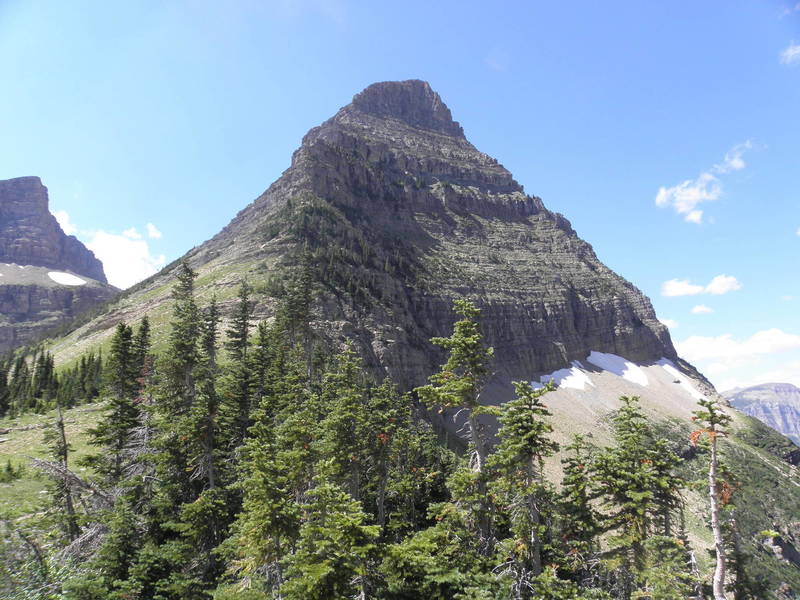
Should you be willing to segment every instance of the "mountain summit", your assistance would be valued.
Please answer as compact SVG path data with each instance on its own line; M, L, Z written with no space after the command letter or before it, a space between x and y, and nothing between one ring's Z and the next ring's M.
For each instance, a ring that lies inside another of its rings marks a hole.
M396 119L412 127L428 130L457 137L464 137L463 131L459 124L453 120L450 111L437 93L433 91L428 83L420 80L409 80L400 82L384 82L371 85L355 96L351 104L342 109L341 113L347 113L351 116L358 115L368 115L382 119Z
M426 82L413 80L371 84L326 122L308 132L284 174L216 236L188 253L183 259L215 282L217 294L224 300L223 288L232 292L242 278L274 285L304 261L311 265L319 294L314 312L315 326L332 340L353 337L369 365L389 373L406 388L423 383L443 357L428 339L448 332L453 322L452 303L455 298L469 297L483 309L482 320L488 343L495 347L499 380L530 379L586 358L593 351L618 355L633 361L653 363L661 359L678 360L667 330L657 319L649 300L635 287L601 263L589 244L579 238L564 216L548 211L538 197L528 195L498 161L474 148L439 96ZM147 295L150 310L167 300L172 271L168 269L136 288L163 292ZM135 290L117 316L130 315L137 303ZM263 316L270 314L271 301L265 296L258 305Z

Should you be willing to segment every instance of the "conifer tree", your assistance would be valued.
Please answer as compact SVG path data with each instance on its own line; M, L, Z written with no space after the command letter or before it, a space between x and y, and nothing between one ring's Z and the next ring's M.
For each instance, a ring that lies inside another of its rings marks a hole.
M223 419L229 438L227 442L229 452L233 452L242 445L251 424L250 414L253 407L253 394L255 385L254 362L251 357L249 335L253 304L250 299L250 289L246 282L241 285L235 312L231 324L227 330L227 340L225 344L229 360L222 393L222 407Z
M8 372L5 365L0 365L0 418L5 417L9 410L11 402L11 396L8 384Z
M111 348L106 367L107 386L110 396L107 416L96 427L90 430L90 443L101 448L102 452L86 461L111 485L115 485L122 479L126 453L133 430L139 425L140 412L134 401L137 387L137 361L134 354L132 329L124 323L119 323L111 342Z
M589 574L589 564L591 557L598 551L596 538L600 530L599 516L591 502L591 460L590 447L583 436L575 435L570 445L564 447L567 453L562 460L563 476L561 489L560 512L560 529L565 546L568 563L575 572L579 579L584 580Z
M349 343L345 350L337 356L333 370L325 374L322 389L322 401L326 415L320 426L320 454L327 456L326 466L331 471L327 474L339 482L358 501L361 497L362 472L365 466L362 462L365 446L367 430L366 416L367 390L363 376L361 362Z
M444 348L449 351L448 359L439 372L429 378L431 384L414 389L420 399L428 405L449 408L469 408L468 427L472 450L475 454L475 470L482 473L488 453L488 445L478 421L478 415L492 412L480 402L482 393L491 374L491 363L494 349L485 347L478 321L480 310L467 300L455 300L454 311L463 318L455 323L452 335L447 338L435 337L431 342Z
M445 408L468 408L466 425L473 459L470 463L474 474L470 477L460 476L452 480L460 492L462 501L476 504L477 528L484 554L491 554L494 544L491 509L487 489L486 462L489 450L489 444L478 418L481 414L497 414L496 409L481 404L481 396L491 374L490 366L494 350L485 346L478 321L480 310L467 300L455 300L454 311L463 318L455 323L452 336L445 338L432 338L431 342L449 351L449 357L439 372L429 377L430 384L414 389L420 400L429 406L439 406Z
M722 410L716 400L704 398L698 401L701 408L695 411L693 419L702 426L693 432L690 439L694 443L704 436L708 439L710 451L708 474L708 490L710 509L710 521L714 539L716 562L712 583L714 600L725 600L726 551L722 527L719 483L718 478L719 463L718 450L718 437L726 435L724 428L730 423L731 417Z
M73 494L69 486L62 478L56 477L53 482L54 489L52 494L54 499L60 506L63 512L63 522L67 539L71 542L77 538L80 532ZM69 455L71 448L67 440L61 407L58 405L56 419L52 428L45 431L45 441L49 448L51 456L63 472L68 472L69 466Z
M133 339L132 346L132 350L137 377L144 378L151 344L151 330L149 318L146 314L141 321L138 329Z
M518 598L529 598L530 580L542 573L542 540L544 532L543 515L546 511L552 512L552 507L545 505L550 495L547 489L543 474L543 460L557 451L558 445L549 437L554 428L544 419L551 415L541 399L553 387L546 387L535 390L526 382L514 382L516 397L503 405L499 419L500 426L497 434L500 441L490 463L498 472L493 485L504 499L505 507L510 516L511 531L514 537L512 541L510 564L507 570L511 572Z
M619 593L624 600L630 597L637 580L645 572L647 552L644 544L653 531L655 518L662 511L665 497L670 494L675 495L678 491L665 489L667 479L672 485L679 480L667 478L662 468L654 466L663 461L679 462L675 457L665 457L655 455L667 451L662 445L653 443L653 435L639 406L637 397L621 397L622 406L614 417L613 423L616 446L607 448L596 456L592 469L593 480L596 488L593 495L599 498L608 511L604 516L604 530L614 533L609 539L612 555L616 560L616 570Z
M350 598L365 600L370 597L371 580L370 567L374 557L379 530L378 526L367 524L368 518L357 501L335 484L329 483L320 483L308 493L308 501L303 507L303 519L295 552L286 558L286 580L281 589L281 594L285 600L326 600Z

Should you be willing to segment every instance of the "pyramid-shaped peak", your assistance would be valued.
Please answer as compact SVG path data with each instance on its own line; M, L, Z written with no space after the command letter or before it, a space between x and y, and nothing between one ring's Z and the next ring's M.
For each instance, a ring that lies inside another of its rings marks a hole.
M464 137L462 127L453 119L449 109L427 82L419 80L408 80L404 81L391 81L372 84L354 97L350 107L364 113L381 118L393 118L404 122L413 127L430 130L457 137Z

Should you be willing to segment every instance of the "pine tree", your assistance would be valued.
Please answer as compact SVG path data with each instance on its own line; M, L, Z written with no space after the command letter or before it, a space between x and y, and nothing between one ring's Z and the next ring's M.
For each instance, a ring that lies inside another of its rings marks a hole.
M327 457L326 465L329 470L328 475L347 489L355 501L361 498L362 475L365 467L362 461L365 449L367 430L366 418L367 390L362 371L362 365L352 346L348 345L344 351L336 357L334 369L325 375L322 388L322 400L326 416L320 425L320 454Z
M511 530L513 537L509 546L510 556L506 570L512 575L517 598L529 598L530 580L542 573L542 551L544 530L543 513L552 512L552 506L545 506L550 496L543 474L544 459L557 451L558 445L549 438L554 429L545 419L551 415L541 399L553 387L546 387L535 390L526 382L514 382L516 397L502 406L499 420L500 426L497 434L500 440L495 453L490 460L490 465L498 472L494 477L493 486L501 497L510 517Z
M126 460L126 455L133 431L139 425L140 411L135 402L137 387L138 365L133 350L133 331L126 323L119 323L111 342L111 348L106 367L106 384L110 395L108 412L104 419L94 428L89 431L91 437L90 443L103 449L100 454L89 458L86 462L105 478L107 484L116 485L122 478Z
M351 598L365 600L370 597L370 565L374 558L379 530L378 526L367 524L368 518L357 501L334 483L318 483L308 494L308 501L303 507L303 517L295 552L286 557L286 580L281 589L281 594L285 600L329 600Z
M72 491L67 483L61 478L56 477L53 481L53 487L52 496L62 512L63 527L67 538L70 542L74 541L80 533L80 529ZM57 416L52 428L45 431L45 440L52 458L59 466L62 472L68 472L69 466L69 454L72 449L67 440L62 412L60 405L57 409Z
M222 409L224 425L229 437L227 441L228 451L232 453L243 444L251 423L250 415L252 408L255 383L254 362L251 357L249 335L253 304L250 300L250 287L244 282L239 291L239 299L232 322L227 331L227 339L225 346L230 361L222 388Z
M677 495L676 489L666 489L667 485L677 485L678 480L665 473L663 465L677 464L678 460L673 456L662 456L667 450L663 445L654 443L654 436L639 406L637 397L621 397L623 404L615 416L613 421L616 446L607 448L596 456L591 470L595 487L594 496L598 497L609 512L604 516L604 529L614 534L609 539L612 555L616 561L619 592L622 598L629 599L637 580L645 570L647 553L644 543L653 532L655 520L663 511L667 499Z
M468 426L471 445L475 456L475 470L482 473L488 453L488 445L477 417L490 411L480 403L481 395L491 374L490 367L494 349L485 347L478 322L480 310L467 300L455 300L454 311L463 318L455 323L453 334L448 338L432 338L431 342L444 348L449 351L448 359L439 372L429 378L431 384L414 389L416 393L422 401L429 405L450 408L469 408Z
M445 408L468 408L466 424L473 458L471 462L474 473L471 477L462 476L453 481L460 490L462 501L477 500L477 527L484 553L491 554L494 544L490 502L487 491L486 462L489 450L489 444L484 430L478 419L481 414L497 414L496 410L481 403L481 395L491 374L490 367L494 349L485 347L478 321L480 310L467 300L455 300L454 311L463 318L455 323L453 333L449 338L432 338L431 342L449 351L448 359L439 372L429 378L430 384L414 389L421 401L430 406L439 406ZM474 486L474 492L469 489Z
M700 424L701 428L693 432L690 439L694 444L704 435L709 441L710 453L708 473L708 489L710 509L710 521L714 539L716 558L716 564L712 582L713 595L715 600L725 600L725 586L726 558L725 543L722 528L720 499L718 475L719 466L718 447L718 438L727 434L722 429L730 423L731 417L722 410L716 400L704 398L698 401L701 408L695 411L693 419Z
M147 366L151 343L151 330L148 315L144 315L132 343L132 350L137 376L141 379L145 377L145 373ZM142 387L141 382L139 387Z
M591 502L592 493L590 476L592 456L590 447L583 436L575 435L570 445L565 447L567 454L562 460L563 476L561 488L560 509L560 530L565 547L567 563L581 583L591 576L593 558L598 550L597 537L600 531L600 517Z

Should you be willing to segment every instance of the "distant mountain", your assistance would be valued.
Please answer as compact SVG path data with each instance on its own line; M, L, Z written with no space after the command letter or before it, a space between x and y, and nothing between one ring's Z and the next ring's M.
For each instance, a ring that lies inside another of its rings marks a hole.
M745 413L758 419L767 425L790 438L796 444L800 447L800 388L788 383L768 383L741 389L736 389L723 393L724 397L729 400L730 404Z
M33 341L83 311L114 296L118 291L107 283L102 263L76 237L66 235L49 210L47 189L36 176L0 181L0 353Z

